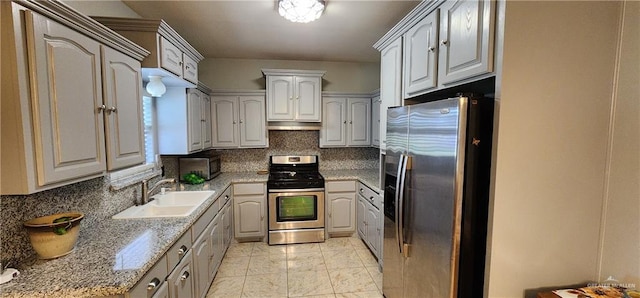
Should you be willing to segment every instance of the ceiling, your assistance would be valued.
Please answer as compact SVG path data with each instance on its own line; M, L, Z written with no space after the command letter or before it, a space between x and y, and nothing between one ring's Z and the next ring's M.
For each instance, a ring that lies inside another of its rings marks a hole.
M379 53L371 46L421 1L405 0L386 1L378 0L327 0L325 10L321 18L308 24L293 23L280 16L277 11L277 0L193 1L152 1L124 0L123 2L143 18L163 19L202 54L209 58L231 58L359 62L379 62Z

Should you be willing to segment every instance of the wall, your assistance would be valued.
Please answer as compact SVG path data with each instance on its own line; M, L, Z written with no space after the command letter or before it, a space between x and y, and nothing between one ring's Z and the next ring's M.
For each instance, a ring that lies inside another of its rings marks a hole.
M603 200L610 108L621 2L505 1L502 68L498 70L498 127L495 151L495 171L489 242L487 297L522 297L525 289L593 281L597 279L598 241Z
M61 1L86 15L93 16L124 17L133 18L140 18L141 16L132 10L122 2L119 0L97 1L89 1L67 0Z
M602 231L599 281L612 276L622 283L634 284L640 289L640 127L640 2L634 1L625 1L621 38L616 86L613 111L608 175Z
M357 92L368 93L379 88L380 76L379 63L360 63L316 61L269 60L249 59L235 59L207 58L199 63L199 79L213 89L241 89L248 90L265 89L265 80L261 71L262 68L298 69L309 70L325 70L326 74L323 78L323 91Z

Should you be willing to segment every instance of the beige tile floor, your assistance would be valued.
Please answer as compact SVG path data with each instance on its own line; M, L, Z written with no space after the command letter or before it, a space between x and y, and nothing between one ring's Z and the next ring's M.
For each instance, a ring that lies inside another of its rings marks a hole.
M263 242L241 243L233 243L228 250L206 297L286 297L343 298L352 297L381 298L382 278L376 260L359 238L332 238L323 243L270 246Z

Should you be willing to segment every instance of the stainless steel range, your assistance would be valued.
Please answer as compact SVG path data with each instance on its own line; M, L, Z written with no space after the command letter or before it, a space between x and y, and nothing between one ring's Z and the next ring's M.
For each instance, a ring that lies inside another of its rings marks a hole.
M270 173L267 185L269 195L268 200L269 233L268 238L268 244L283 244L317 242L324 242L325 237L324 226L325 221L324 194L324 179L318 169L318 156L271 156L269 169Z

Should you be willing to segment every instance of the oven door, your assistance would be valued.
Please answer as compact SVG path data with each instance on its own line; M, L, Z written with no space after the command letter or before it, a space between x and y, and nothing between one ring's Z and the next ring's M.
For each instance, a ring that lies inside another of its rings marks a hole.
M309 190L300 189L302 190L272 190L278 192L269 193L268 201L269 217L269 230L283 230L313 228L324 228L324 212L324 190L319 189Z

